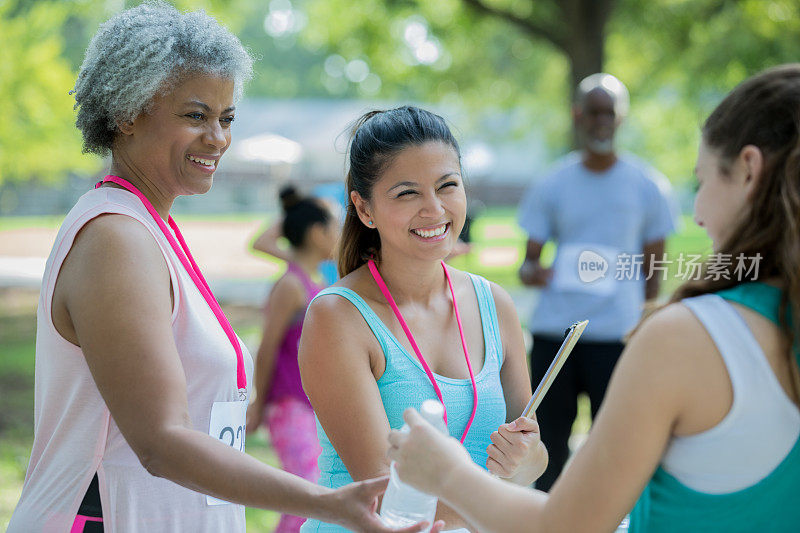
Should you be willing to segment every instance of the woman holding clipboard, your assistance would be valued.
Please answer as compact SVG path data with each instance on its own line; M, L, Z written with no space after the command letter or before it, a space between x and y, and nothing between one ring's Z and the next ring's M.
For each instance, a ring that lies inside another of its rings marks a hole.
M350 144L347 186L350 200L338 251L340 282L321 292L309 306L300 343L299 360L303 385L319 421L321 484L331 487L388 473L384 442L391 430L402 427L402 412L409 407L418 408L425 399L437 399L444 403L449 434L462 441L476 465L499 476L526 485L538 478L547 462L535 419L519 416L531 394L522 333L513 303L505 291L484 279L446 266L443 260L451 254L466 217L466 199L458 145L441 116L413 107L367 113L358 121ZM446 520L448 528L466 526L461 518L440 503L436 518ZM342 531L337 526L309 520L300 531Z
M696 169L699 187L695 203L695 220L707 231L715 249L700 277L681 286L668 304L643 321L627 344L591 433L549 494L503 485L473 467L458 444L443 438L411 411L406 414L410 434L392 433L390 457L396 460L401 479L441 498L483 531L574 532L611 532L630 511L630 532L796 532L800 521L800 508L797 504L800 485L800 314L800 63L769 69L737 86L712 113L704 125Z

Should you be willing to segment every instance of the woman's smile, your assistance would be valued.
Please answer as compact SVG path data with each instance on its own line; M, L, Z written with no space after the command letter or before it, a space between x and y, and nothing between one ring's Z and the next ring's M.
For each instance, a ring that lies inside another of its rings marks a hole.
M436 226L427 226L422 228L418 228L410 230L413 235L424 242L437 242L446 239L449 235L451 225L450 221Z
M209 174L213 174L216 169L219 159L222 155L214 156L202 156L190 154L185 157L195 167Z

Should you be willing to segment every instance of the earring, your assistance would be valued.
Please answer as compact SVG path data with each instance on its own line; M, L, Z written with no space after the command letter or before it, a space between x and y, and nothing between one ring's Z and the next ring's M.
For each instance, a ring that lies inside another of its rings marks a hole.
M369 223L368 224L371 226L375 223L371 220L367 222Z

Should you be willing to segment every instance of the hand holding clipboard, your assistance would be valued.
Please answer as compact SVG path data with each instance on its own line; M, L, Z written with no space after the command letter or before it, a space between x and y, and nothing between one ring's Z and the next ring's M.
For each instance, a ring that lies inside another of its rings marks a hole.
M492 443L487 450L489 457L487 461L487 469L496 476L509 477L521 466L526 466L531 481L540 476L547 464L546 455L534 455L541 445L541 439L535 422L530 420L577 342L589 321L583 321L572 324L565 334L565 338L556 355L520 417L510 424L503 424L492 436ZM515 445L525 450L526 460L508 460L508 454L498 454L493 448L503 451L501 445L494 441L499 436L510 444L514 441ZM522 434L522 438L512 437L510 433ZM531 467L542 468L534 472Z
M546 393L571 352L576 344L582 333L588 324L588 319L571 325L567 332L564 340L556 355L524 410L521 416L530 418L539 406Z

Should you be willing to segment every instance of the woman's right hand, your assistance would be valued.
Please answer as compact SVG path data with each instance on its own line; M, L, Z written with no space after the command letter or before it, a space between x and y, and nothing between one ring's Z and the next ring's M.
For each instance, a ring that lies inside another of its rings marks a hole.
M385 491L389 478L387 476L351 483L333 491L330 495L333 499L330 507L336 514L329 521L335 522L350 530L357 531L381 533L413 533L422 531L428 526L427 521L402 529L394 529L384 525L376 513L378 502L378 496ZM439 533L444 527L444 521L437 521L431 529L431 533Z
M404 432L393 430L389 436L390 448L388 454L389 458L395 461L398 474L402 480L429 494L440 496L448 477L462 466L472 464L471 458L466 450L456 439L444 436L422 418L416 410L409 408L402 414L410 431Z

